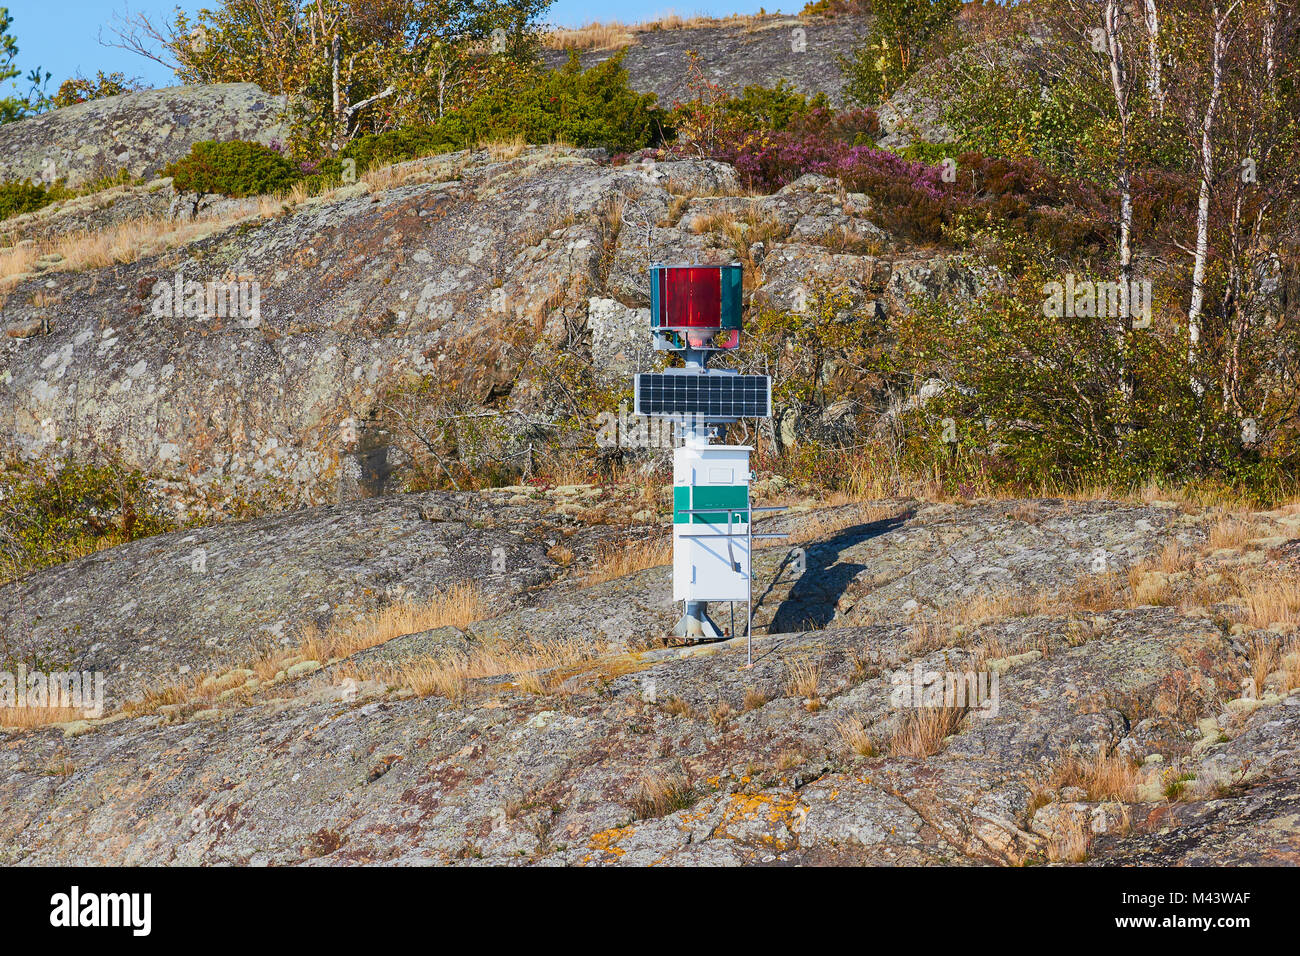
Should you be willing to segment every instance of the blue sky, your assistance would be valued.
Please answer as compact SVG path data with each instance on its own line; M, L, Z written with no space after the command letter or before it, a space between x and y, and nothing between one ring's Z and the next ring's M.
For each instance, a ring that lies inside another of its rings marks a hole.
M98 39L101 29L105 39L113 38L108 26L114 13L125 10L124 0L0 0L0 6L7 6L14 21L11 30L19 45L18 65L25 73L37 66L54 74L48 88L52 93L63 80L79 72L93 76L96 70L120 71L129 76L140 76L151 86L169 85L174 81L169 71L143 58L118 49L102 47ZM735 13L755 13L763 6L771 13L782 9L792 13L804 7L802 0L787 0L783 7L772 2L740 0L685 0L677 4L648 0L625 0L617 5L586 0L557 0L548 13L548 20L559 25L572 26L598 21L638 22L671 12L686 16L701 14L717 16ZM165 16L177 5L192 12L203 6L218 6L217 0L135 0L128 6L131 11Z

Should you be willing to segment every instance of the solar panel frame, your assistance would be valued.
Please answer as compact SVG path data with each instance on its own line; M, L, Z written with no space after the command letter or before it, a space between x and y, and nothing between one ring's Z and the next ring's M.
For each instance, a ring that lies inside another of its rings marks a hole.
M745 418L771 418L771 376L724 373L701 373L643 372L636 374L634 381L634 413L647 416L697 415L708 421L724 421Z

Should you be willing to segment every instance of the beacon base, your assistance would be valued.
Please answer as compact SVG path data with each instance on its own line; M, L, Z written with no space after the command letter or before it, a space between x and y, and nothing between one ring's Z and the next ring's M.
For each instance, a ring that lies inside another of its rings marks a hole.
M683 614L672 631L672 636L693 640L723 639L725 635L709 617L707 613L707 604L703 602L687 602Z

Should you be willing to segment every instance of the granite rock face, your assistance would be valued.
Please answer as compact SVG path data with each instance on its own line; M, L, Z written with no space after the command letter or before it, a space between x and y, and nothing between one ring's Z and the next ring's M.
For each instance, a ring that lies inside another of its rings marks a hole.
M734 223L763 225L767 249L742 250L755 261L746 287L754 301L796 308L822 289L841 289L883 315L906 306L907 296L974 284L965 265L898 249L884 236L867 255L835 252L823 245L833 229L883 237L862 197L841 194L824 177L807 177L769 197L712 195L736 187L731 166L689 160L612 166L597 152L545 146L503 160L479 150L401 164L385 189L362 182L269 212L241 207L175 226L188 230L174 247L149 248L124 264L72 270L56 255L43 257L1 289L7 337L0 341L0 423L8 454L28 459L113 454L156 479L179 507L218 508L233 497L272 498L289 506L344 500L400 488L403 462L378 422L381 399L395 385L425 376L458 383L501 408L525 408L546 385L520 378L521 355L505 346L511 335L528 328L587 362L615 388L625 388L629 373L648 361L642 320L648 301L646 270L652 261L735 261ZM79 202L18 224L37 235L54 236L74 223L109 221L117 204L129 211L166 193L154 185L127 188L112 204ZM474 342L469 362L455 358Z
M68 106L0 128L0 180L63 180L72 188L125 173L134 179L150 179L169 163L187 154L195 142L216 139L256 140L265 144L287 138L286 98L267 94L254 84L228 83L144 90Z
M671 647L657 639L670 620L666 568L652 568L596 585L584 583L603 535L639 533L634 526L594 525L583 520L634 506L613 490L409 495L207 529L209 573L175 602L169 653L207 653L189 633L205 618L256 616L240 603L250 580L237 555L265 554L259 573L288 619L305 621L325 592L346 586L414 594L470 577L492 593L494 617L395 639L360 653L355 662L304 662L257 693L0 735L0 858L10 864L994 864L1086 859L1090 864L1296 863L1300 696L1277 673L1258 697L1235 699L1253 645L1287 633L1228 624L1242 608L1231 596L1204 609L1172 599L1073 606L1064 594L1079 581L1143 579L1173 543L1198 557L1177 581L1195 592L1253 568L1295 577L1300 513L1259 514L1260 544L1214 550L1205 541L1214 517L1171 507L1042 501L878 502L859 513L798 505L769 523L797 541L761 551L762 605L815 586L825 617L781 634L780 611L759 624L748 667L744 640ZM148 626L178 584L162 566L194 542L170 535L28 578L24 611L94 639L102 629L125 672L157 670L151 648L112 638L118 627ZM524 634L544 645L598 632L597 649L580 664L473 679L452 698L348 666L447 660ZM897 746L914 715L899 692L932 687L945 673L980 671L996 679L925 756ZM1052 772L1067 759L1130 761L1137 791L1119 799L1056 783ZM957 614L981 597L1047 591L1060 598L1021 615L993 616L936 633L918 623L926 609ZM138 607L95 617L57 592L85 579L103 595L130 582ZM508 569L495 580L473 563L489 545L510 543ZM547 541L567 541L570 559L550 564ZM775 580L794 572L801 548L806 589ZM536 523L531 543L504 531ZM1088 557L1099 547L1112 556L1103 570Z
M430 493L378 498L156 536L60 565L0 586L4 607L0 621L9 655L20 660L42 660L66 669L106 671L111 702L136 696L140 688L244 661L249 654L290 644L304 626L344 620L396 601L425 602L453 581L475 580L488 601L504 611L564 570L546 552L563 541L571 552L589 556L597 541L610 536L552 512L473 496L462 501L451 495Z
M762 19L745 26L724 23L685 29L653 30L635 33L632 44L625 48L623 63L634 89L657 94L659 104L666 107L691 95L686 85L690 51L697 54L706 79L736 92L749 84L772 86L782 80L806 95L826 93L834 105L842 105L843 80L836 62L837 55L847 55L866 32L868 20L862 17L775 17ZM584 69L613 56L618 50L584 50L579 58ZM546 51L546 64L557 68L565 63L569 55L561 51Z

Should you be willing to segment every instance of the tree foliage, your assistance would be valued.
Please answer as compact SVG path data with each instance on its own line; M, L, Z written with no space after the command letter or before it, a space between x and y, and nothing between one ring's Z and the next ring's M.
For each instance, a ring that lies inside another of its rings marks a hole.
M307 107L300 119L299 137L310 154L323 143L337 150L355 135L432 122L470 101L480 91L501 87L518 87L538 59L538 19L550 0L225 0L215 9L205 9L193 16L178 10L171 22L156 22L141 14L118 24L119 45L154 58L173 68L185 83L254 82L269 92L293 95Z
M918 67L926 54L952 25L953 19L962 5L962 0L873 0L871 25L864 40L838 62L845 77L845 96L851 101L866 106L874 105L892 94Z
M38 67L33 68L24 76L16 64L19 51L16 38L12 33L13 18L6 7L0 6L0 85L21 76L28 85L27 94L0 98L0 125L17 121L29 116L38 114L49 107L50 101L44 89L53 74Z
M128 77L121 72L115 71L107 74L100 70L93 79L82 76L70 78L61 84L51 102L51 108L59 108L93 100L120 95L146 88L144 83L137 77Z

